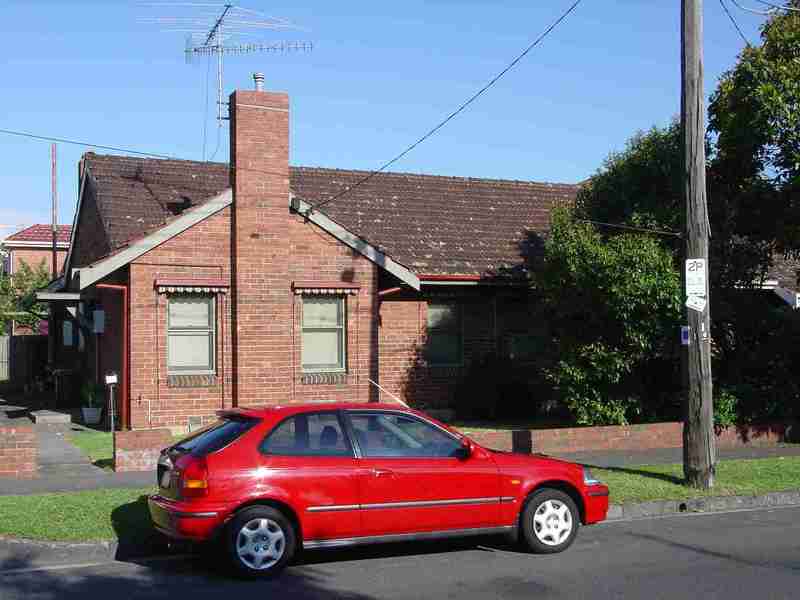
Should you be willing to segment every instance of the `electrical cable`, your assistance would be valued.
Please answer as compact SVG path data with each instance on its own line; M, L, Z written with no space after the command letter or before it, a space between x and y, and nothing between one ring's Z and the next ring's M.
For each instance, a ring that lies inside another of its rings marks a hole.
M612 223L601 222L585 219L576 219L580 222L590 223L590 224L607 227L633 231L638 232L677 237L683 237L683 234L673 231L652 229Z
M14 130L0 129L0 133L17 136L24 137L46 141L75 145L119 152L124 152L137 155L164 159L181 160L176 157L169 155L159 154L134 150L132 149L88 143L69 139L38 135Z
M454 118L491 87L527 55L530 51L534 49L563 21L578 7L582 0L576 0L572 5L510 63L484 86L465 101L447 117L400 153L352 185L330 198L312 206L311 210L317 209L340 198L368 181L402 158L445 126L448 122Z
M724 0L718 0L734 27L737 31L745 43L746 46L752 46L749 40L745 35Z

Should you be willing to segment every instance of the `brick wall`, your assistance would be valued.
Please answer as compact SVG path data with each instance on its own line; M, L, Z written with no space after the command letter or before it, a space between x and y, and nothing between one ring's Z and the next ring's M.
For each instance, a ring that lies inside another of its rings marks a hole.
M263 173L272 163L259 154L252 158L248 153L265 153L271 156L271 132L289 136L280 110L275 122L271 111L240 113L233 127L233 164L243 165L239 174L234 172L236 194L233 208L225 209L138 258L130 266L131 351L130 360L131 383L130 396L133 428L164 427L184 431L193 416L207 423L218 409L234 406L237 382L239 406L320 400L365 401L376 396L367 379L377 377L377 267L311 223L289 212L287 156L285 193L276 191L274 178ZM200 385L189 387L171 385L167 370L167 294L158 294L153 284L160 278L202 279L213 278L231 282L229 293L216 295L216 376ZM305 383L301 363L302 297L293 293L294 282L330 285L339 283L358 287L355 294L345 296L347 323L346 338L347 374L333 383ZM248 94L237 101L249 105L264 98L249 99ZM238 361L233 348L239 346Z
M36 434L32 426L25 427L10 426L8 427L0 427L0 477L25 478L37 478L37 461L38 451Z
M147 430L118 431L114 433L114 470L118 472L137 471L155 471L160 452L164 448L172 444L172 436L169 429L151 429Z
M677 422L625 426L591 427L522 431L532 437L534 452L560 454L593 451L631 451L682 447L682 423ZM717 447L726 448L749 446L767 446L793 440L798 432L788 423L776 423L771 425L738 427L730 427L717 432ZM480 444L499 450L513 450L520 442L513 444L512 437L514 432L507 430L474 430L463 428L464 432Z
M49 273L52 269L52 252L51 248L16 248L10 247L11 255L12 273L17 273L23 262L33 269L37 268L43 260ZM60 274L66 256L66 249L59 248L57 251L57 269Z
M342 383L326 384L304 384L301 356L302 295L291 295L291 354L286 356L291 376L291 388L278 401L300 402L325 400L334 401L366 401L377 398L375 389L368 383L369 378L376 379L378 365L376 304L377 284L377 267L369 261L314 225L303 221L299 216L292 216L288 230L291 258L288 270L289 281L282 284L285 289L294 282L315 283L324 286L339 283L359 286L356 294L345 295L346 333L346 360L347 372Z
M170 382L167 364L167 308L168 294L159 294L155 287L155 280L163 278L198 279L211 278L230 281L229 241L230 237L230 208L225 208L137 259L131 266L130 306L131 310L130 335L131 346L130 363L131 382L130 393L132 428L168 427L178 430L186 430L190 416L205 422L214 418L214 411L232 406L231 334L230 301L228 293L216 294L216 376L189 387L178 387Z
M379 330L380 384L390 392L423 409L453 408L457 404L456 391L470 364L489 353L504 352L507 336L513 333L528 333L540 326L532 314L537 301L522 291L462 289L456 292L426 292L426 296L388 296L380 304ZM463 309L463 365L442 367L427 364L424 355L426 340L428 300L456 301Z
M287 348L291 348L291 290L288 284L289 240L287 235L289 191L289 99L285 93L237 91L230 96L230 157L233 203L231 250L232 255L233 365L236 376L234 383L234 397L241 406L280 401L291 386Z

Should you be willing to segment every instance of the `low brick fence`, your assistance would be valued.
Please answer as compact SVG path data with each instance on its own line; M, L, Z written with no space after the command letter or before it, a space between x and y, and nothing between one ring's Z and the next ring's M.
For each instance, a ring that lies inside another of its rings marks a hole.
M120 431L114 433L114 470L118 472L143 471L155 471L160 452L164 448L170 446L173 442L171 431L167 428L159 429Z
M37 437L33 427L29 426L0 426L0 477L23 478L28 479L38 477L38 446Z
M613 451L658 449L682 447L682 422L668 422L625 426L586 427L536 430L471 430L467 427L463 428L464 432L480 444L491 448L525 453L531 451L546 453L571 453L591 451ZM800 426L792 423L774 423L760 426L734 426L719 430L716 436L717 446L722 448L764 446L769 446L785 442L800 441Z

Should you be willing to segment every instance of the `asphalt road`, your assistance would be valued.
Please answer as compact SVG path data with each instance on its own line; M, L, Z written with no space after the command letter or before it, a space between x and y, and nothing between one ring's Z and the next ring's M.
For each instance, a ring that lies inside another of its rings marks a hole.
M683 516L607 524L583 529L575 545L563 555L537 556L521 553L497 540L397 545L308 554L302 563L292 567L278 580L253 582L233 580L209 557L141 564L121 563L30 572L0 572L0 596L3 600L171 598L258 598L324 599L343 598L351 600L456 598L460 600L494 598L535 600L596 598L655 599L779 599L800 598L800 507L720 514ZM0 567L0 571L26 566L18 561Z

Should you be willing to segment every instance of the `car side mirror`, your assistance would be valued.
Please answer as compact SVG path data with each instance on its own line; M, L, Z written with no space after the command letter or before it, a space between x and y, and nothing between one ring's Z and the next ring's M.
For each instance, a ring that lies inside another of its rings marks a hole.
M461 446L455 451L454 455L457 459L461 460L465 460L469 458L472 453L472 446L468 440L463 440Z

